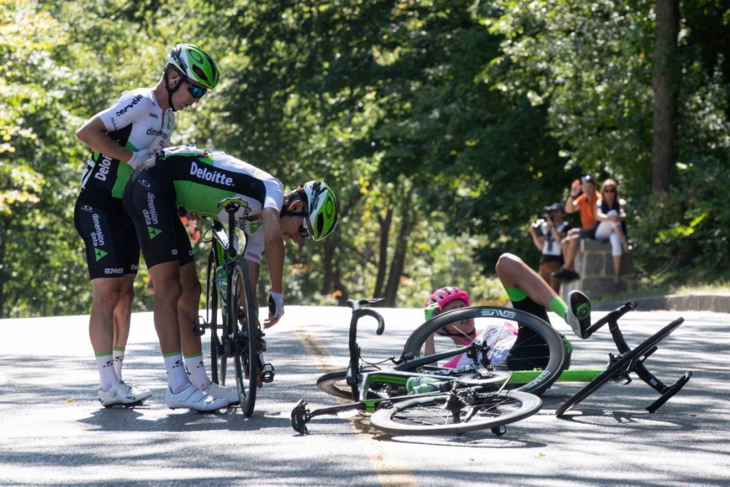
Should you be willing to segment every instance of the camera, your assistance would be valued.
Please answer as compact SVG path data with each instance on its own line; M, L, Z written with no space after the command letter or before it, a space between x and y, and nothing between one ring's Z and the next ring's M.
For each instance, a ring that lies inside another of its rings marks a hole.
M551 216L555 213L556 209L554 206L550 205L551 206L546 206L542 208L542 214Z
M540 228L545 221L544 219L538 219L538 220L534 222L531 226L535 229L540 229Z

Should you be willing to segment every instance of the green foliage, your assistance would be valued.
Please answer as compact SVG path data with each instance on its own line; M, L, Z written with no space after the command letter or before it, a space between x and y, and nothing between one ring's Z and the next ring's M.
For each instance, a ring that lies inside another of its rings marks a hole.
M584 172L616 179L629 203L629 232L637 248L637 265L654 280L700 275L726 277L730 212L725 202L730 152L728 113L730 13L718 0L683 0L679 53L681 65L679 163L671 175L671 191L664 200L650 199L654 2L650 0L556 0L476 2L463 0L354 1L84 0L76 2L0 0L0 316L87 313L90 300L82 243L72 226L73 206L87 149L73 133L89 117L110 105L124 90L153 85L161 77L166 52L179 41L198 44L220 62L222 78L216 91L178 116L179 127L171 142L215 146L270 171L290 187L317 177L334 186L345 214L335 235L324 243L288 245L287 303L336 304L347 298L386 295L399 306L420 306L432 288L450 284L471 289L475 302L504 299L500 285L489 277L499 254L509 250L536 266L538 256L526 232L542 205L565 200L570 182ZM144 266L137 281L137 309L151 309ZM205 247L197 246L199 268L203 279ZM261 300L266 297L266 269L262 267Z

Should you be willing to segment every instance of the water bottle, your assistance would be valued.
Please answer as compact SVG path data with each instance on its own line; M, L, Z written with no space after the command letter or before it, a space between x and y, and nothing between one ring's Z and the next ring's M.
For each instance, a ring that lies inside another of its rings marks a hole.
M406 386L407 391L412 394L420 394L429 392L438 391L440 386L441 380L435 378L418 376L419 377L411 377L407 379Z

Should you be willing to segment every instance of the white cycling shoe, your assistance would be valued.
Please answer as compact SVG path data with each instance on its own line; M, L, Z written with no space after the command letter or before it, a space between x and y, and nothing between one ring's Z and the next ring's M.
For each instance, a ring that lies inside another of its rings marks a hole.
M566 315L566 321L573 330L576 335L582 339L588 338L586 331L591 325L591 303L588 297L579 291L573 291L568 294L568 311Z
M220 398L228 400L228 405L235 405L241 403L236 389L231 389L224 387L212 382L210 382L207 388L202 390L203 392L215 398Z
M103 391L100 387L98 390L98 400L104 407L108 408L117 405L128 406L139 405L145 400L151 397L152 393L148 390L130 386L123 381L119 380L112 385L109 390Z
M228 406L229 402L223 398L216 398L202 391L191 384L189 384L180 392L174 395L168 386L166 390L166 395L165 399L167 406L171 409L184 408L204 412L213 411Z

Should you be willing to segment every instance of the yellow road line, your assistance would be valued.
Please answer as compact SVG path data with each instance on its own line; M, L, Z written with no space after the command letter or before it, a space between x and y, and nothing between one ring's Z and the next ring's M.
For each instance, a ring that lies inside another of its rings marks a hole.
M349 419L350 424L366 446L366 451L376 475L383 486L417 486L418 484L415 477L407 466L403 457L397 450L398 445L388 441L382 441L374 442L371 438L372 434L377 434L378 430L371 429L368 420L360 415L354 418ZM300 341L304 346L319 371L325 373L342 370L343 366L335 364L334 358L320 338L303 328L297 328L295 332ZM338 399L343 403L348 402L343 399Z

